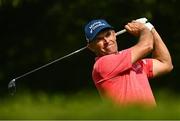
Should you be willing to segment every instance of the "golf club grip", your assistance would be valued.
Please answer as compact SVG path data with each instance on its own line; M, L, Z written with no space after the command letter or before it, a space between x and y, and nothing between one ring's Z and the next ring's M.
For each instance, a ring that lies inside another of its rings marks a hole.
M126 29L122 29L124 30L121 30L117 32L116 31L116 36L120 35L126 32Z

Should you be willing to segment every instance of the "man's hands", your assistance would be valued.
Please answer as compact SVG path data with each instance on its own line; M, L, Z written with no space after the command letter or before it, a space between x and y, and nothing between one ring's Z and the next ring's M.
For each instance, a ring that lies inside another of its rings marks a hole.
M153 27L154 29L154 27L150 22L146 23L147 21L147 19L145 18L141 18L139 19L134 20L126 25L125 24L125 29L131 34L135 36L139 36L142 30L143 31L145 29L149 29L151 31Z
M143 30L148 29L145 25L144 23L141 23L134 20L134 21L131 22L126 25L125 24L125 29L131 34L135 36L140 36L140 34Z

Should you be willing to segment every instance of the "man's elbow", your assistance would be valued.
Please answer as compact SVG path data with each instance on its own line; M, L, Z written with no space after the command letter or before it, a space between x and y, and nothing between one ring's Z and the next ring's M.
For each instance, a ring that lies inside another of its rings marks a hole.
M171 63L167 65L166 70L167 73L171 72L173 69L173 64Z
M150 53L154 50L152 49L154 49L152 44L147 44L146 47L145 52Z
M173 64L171 64L171 66L169 68L169 72L171 72L172 71L174 67L173 68Z
M154 51L152 50L154 49L152 44L151 43L148 47L148 51L150 52Z

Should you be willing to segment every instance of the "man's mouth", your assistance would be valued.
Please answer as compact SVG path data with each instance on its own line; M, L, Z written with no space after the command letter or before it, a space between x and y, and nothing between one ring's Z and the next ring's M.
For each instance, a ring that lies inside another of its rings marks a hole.
M106 49L110 48L114 45L113 44L109 44L104 48Z

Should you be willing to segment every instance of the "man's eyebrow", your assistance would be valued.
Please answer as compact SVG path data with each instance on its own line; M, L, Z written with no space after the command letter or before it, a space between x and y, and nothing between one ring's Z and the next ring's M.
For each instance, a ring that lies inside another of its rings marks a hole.
M97 40L98 40L104 37L105 36L98 36L94 39Z
M104 36L108 36L106 35L112 32L110 31L104 31L98 35L95 39L100 39L104 37Z

